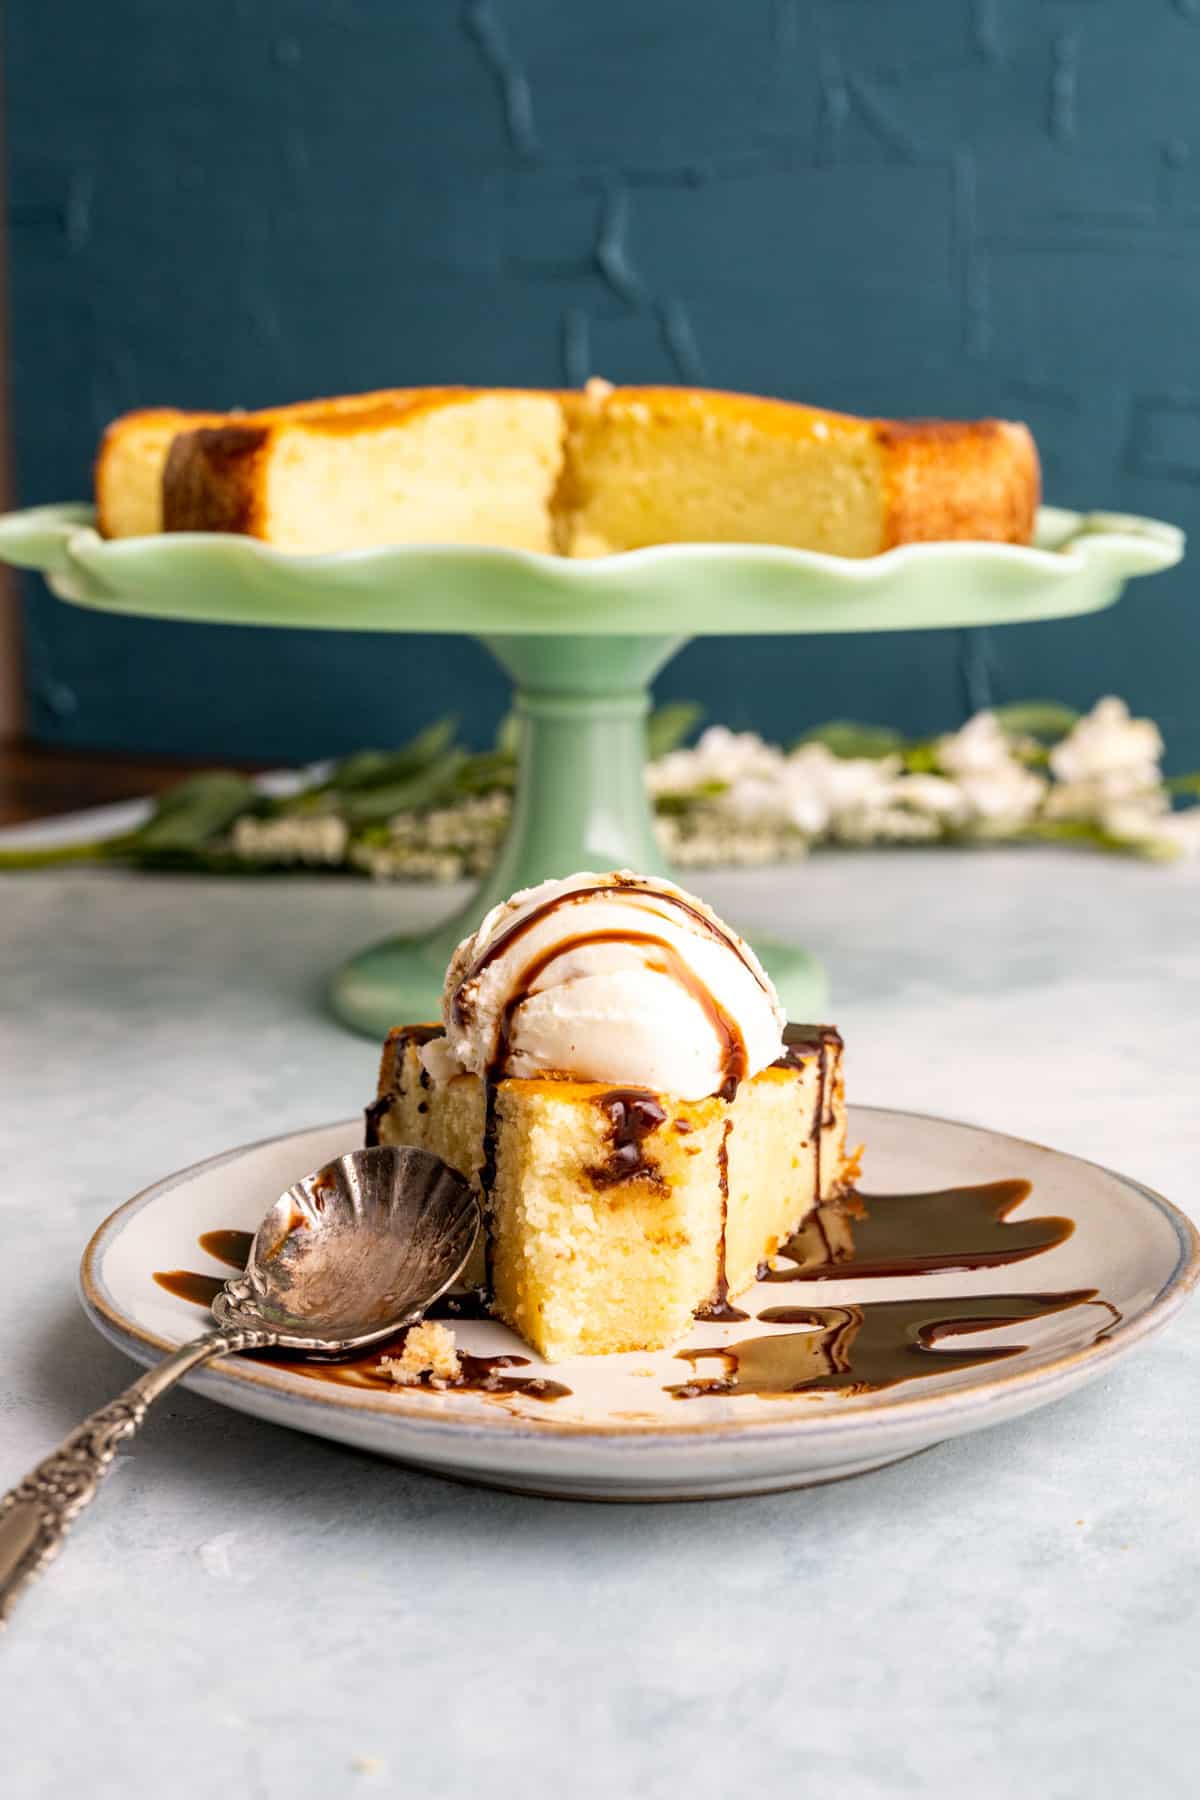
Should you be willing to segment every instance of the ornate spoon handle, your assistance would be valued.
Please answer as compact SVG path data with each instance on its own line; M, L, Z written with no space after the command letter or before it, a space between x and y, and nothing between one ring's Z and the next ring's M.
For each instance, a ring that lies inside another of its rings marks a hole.
M112 1402L96 1411L0 1501L0 1628L6 1621L19 1590L57 1554L73 1519L89 1504L114 1461L120 1443L138 1430L150 1404L194 1367L217 1356L273 1345L277 1336L265 1330L231 1327L206 1334L186 1345L139 1378Z

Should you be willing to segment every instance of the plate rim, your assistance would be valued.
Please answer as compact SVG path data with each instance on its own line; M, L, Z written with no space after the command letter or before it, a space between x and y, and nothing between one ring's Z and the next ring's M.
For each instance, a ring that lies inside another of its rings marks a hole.
M465 1438L558 1438L684 1445L753 1437L756 1441L841 1436L899 1421L954 1417L982 1409L988 1399L1023 1387L1054 1387L1068 1370L1111 1362L1168 1324L1200 1281L1200 1230L1190 1217L1158 1191L1099 1162L969 1121L913 1109L855 1103L853 1111L912 1119L977 1132L1096 1170L1130 1189L1162 1215L1175 1233L1176 1264L1142 1313L1093 1341L1030 1369L988 1375L958 1389L906 1396L881 1407L870 1394L851 1399L836 1407L787 1417L706 1420L684 1416L676 1423L626 1420L615 1424L538 1417L497 1407L494 1419L429 1413L426 1402L414 1396L331 1386L319 1393L304 1376L234 1357L199 1367L185 1382L201 1391L229 1383L238 1391L261 1392L289 1406L325 1413L376 1414L405 1425L417 1424L426 1435L460 1441ZM252 1151L314 1133L356 1126L354 1115L267 1135L229 1148L172 1171L138 1190L103 1219L88 1239L78 1267L77 1290L84 1313L103 1337L144 1366L180 1346L143 1327L122 1310L101 1279L100 1268L107 1250L137 1213L190 1179L212 1171Z

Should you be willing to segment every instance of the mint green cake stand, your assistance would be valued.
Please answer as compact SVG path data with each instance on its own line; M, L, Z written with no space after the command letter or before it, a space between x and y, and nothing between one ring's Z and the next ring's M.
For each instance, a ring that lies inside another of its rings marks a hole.
M1143 518L1041 509L1036 547L959 543L904 546L863 562L763 545L671 545L581 562L503 549L411 546L295 558L243 537L184 533L109 542L99 537L87 506L55 506L0 518L0 559L43 572L53 592L73 604L102 611L202 622L348 631L461 633L482 639L514 679L516 710L525 722L511 831L496 865L463 913L425 937L390 939L354 956L332 978L331 1003L344 1022L376 1037L396 1022L436 1017L448 954L488 908L517 889L579 869L667 872L657 846L644 779L644 724L650 680L689 638L698 635L803 634L995 625L1083 615L1114 603L1128 578L1166 569L1183 555L1183 535L1175 527ZM827 1002L823 970L800 946L755 942L792 1017L817 1017Z

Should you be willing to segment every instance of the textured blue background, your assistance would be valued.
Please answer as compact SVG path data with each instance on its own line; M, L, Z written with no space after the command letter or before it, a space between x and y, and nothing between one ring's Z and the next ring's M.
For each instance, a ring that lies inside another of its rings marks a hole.
M328 391L404 383L681 380L777 393L856 411L1024 416L1039 435L1050 499L1154 513L1200 530L1200 0L402 0L209 0L197 7L136 1L15 3L6 24L17 473L23 503L85 495L96 434L115 412L146 403L251 406ZM124 622L71 611L29 584L28 669L34 730L53 741L291 757L401 736L453 701L485 740L503 704L503 685L482 651L447 638L380 640ZM928 730L987 700L1043 693L1083 701L1112 688L1161 717L1177 763L1200 763L1195 578L1187 564L1096 620L997 632L695 645L663 675L659 692L700 696L713 715L785 736L818 717L850 713Z

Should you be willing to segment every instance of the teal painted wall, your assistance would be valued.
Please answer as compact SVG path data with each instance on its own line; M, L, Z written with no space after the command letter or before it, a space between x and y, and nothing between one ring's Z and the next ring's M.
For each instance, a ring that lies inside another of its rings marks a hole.
M40 7L16 0L5 23L15 427L19 499L25 504L86 494L95 437L112 414L140 404L252 406L324 392L420 382L700 381L884 414L1005 414L1029 419L1043 449L1048 497L1062 504L1145 510L1200 530L1200 0L385 0L209 0L201 8L128 0ZM449 639L389 640L147 624L74 612L28 584L27 668L33 725L47 741L292 758L402 737L451 704L484 741L503 707L503 684L482 651ZM1082 701L1113 688L1161 718L1176 764L1200 764L1197 581L1188 563L1093 621L997 631L695 645L664 673L661 693L701 697L713 716L783 736L832 713L929 730L988 700L1042 694Z

